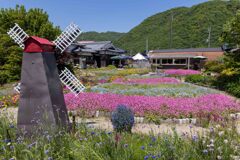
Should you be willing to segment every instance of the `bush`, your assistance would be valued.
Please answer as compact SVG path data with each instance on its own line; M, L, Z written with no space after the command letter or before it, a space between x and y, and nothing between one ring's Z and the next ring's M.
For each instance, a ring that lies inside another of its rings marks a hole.
M7 72L1 71L0 74L0 86L1 86L6 83L7 83L9 76L5 73Z
M197 75L188 75L187 77L186 75L185 81L188 82L201 85L212 85L213 80L214 82L214 77L209 76Z
M227 92L228 92L233 95L239 98L240 98L240 83L236 83L232 82L234 83L230 83L226 85L226 88Z
M116 73L118 76L125 76L135 74L140 74L141 75L149 73L150 70L146 68L142 68L140 69L136 68L132 68L130 69L125 69L121 70Z
M110 70L112 69L116 69L117 68L113 65L108 65L106 68Z
M132 126L133 128L134 120L134 115L131 109L127 107L124 105L118 105L116 109L112 114L111 120L113 127L116 132L131 132Z
M208 61L204 66L204 68L207 70L205 71L214 72L220 73L224 70L225 66L224 64L219 62L220 61Z

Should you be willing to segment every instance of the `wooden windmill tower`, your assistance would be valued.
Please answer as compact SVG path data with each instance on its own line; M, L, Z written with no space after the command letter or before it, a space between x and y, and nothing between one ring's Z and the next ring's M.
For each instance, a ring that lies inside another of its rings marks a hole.
M34 36L28 36L17 24L9 30L8 34L20 47L24 49L21 72L21 85L17 87L18 91L20 88L20 97L18 114L17 125L19 129L32 133L41 125L46 126L50 126L54 128L63 127L67 127L69 124L69 120L63 94L61 83L63 83L76 95L83 91L85 87L77 79L67 68L59 72L56 63L56 55L62 54L65 50L81 33L81 31L78 26L72 23L65 30L55 41L51 42L46 39Z

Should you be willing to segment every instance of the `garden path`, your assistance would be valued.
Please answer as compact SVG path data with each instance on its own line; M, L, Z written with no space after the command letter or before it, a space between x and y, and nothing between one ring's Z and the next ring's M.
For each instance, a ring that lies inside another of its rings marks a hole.
M199 127L193 125L185 124L164 123L158 125L151 123L135 123L133 129L133 133L150 134L154 134L154 135L167 133L168 134L173 134L174 129L179 135L188 134L188 135L195 134L202 134L207 131L205 128ZM109 131L112 131L113 129L112 125L109 119L105 118L97 118L99 119L93 118L95 119L90 119L86 120L89 122L89 127L97 128Z
M179 124L163 123L160 125L151 124L143 123L136 123L133 128L133 132L136 133L148 134L151 133L156 134L169 133L169 134L173 133L173 129L175 128L177 133L180 134L186 134L184 133L191 134L196 134L197 132L202 133L206 130L206 129L192 125L192 126L185 124ZM78 124L79 123L87 123L89 127L101 129L109 131L112 131L113 129L112 125L109 119L110 118L99 117L101 118L95 118L77 119ZM4 115L8 117L12 120L16 121L17 119L17 114L18 108L8 107L10 108L4 109L0 109L0 114L1 116Z

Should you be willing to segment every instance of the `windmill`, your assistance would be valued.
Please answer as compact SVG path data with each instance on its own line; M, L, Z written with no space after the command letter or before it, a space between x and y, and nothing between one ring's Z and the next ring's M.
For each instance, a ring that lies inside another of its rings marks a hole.
M66 49L81 33L80 28L75 24L71 23L61 34L55 41L51 42L46 39L34 36L28 36L20 26L16 23L7 33L20 47L24 49L22 62L21 75L21 82L15 88L16 91L20 92L20 97L18 113L17 125L19 129L32 133L39 125L58 127L67 127L69 124L69 120L62 90L61 82L72 92L76 95L82 92L85 88L71 72L67 68L59 69L57 67L57 61L60 54L61 56Z

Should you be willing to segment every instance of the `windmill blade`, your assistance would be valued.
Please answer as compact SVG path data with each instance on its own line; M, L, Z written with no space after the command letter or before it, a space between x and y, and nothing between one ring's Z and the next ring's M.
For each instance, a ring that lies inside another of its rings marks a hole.
M75 94L76 97L80 92L81 94L85 88L86 87L82 84L80 82L66 67L64 69L59 76L61 81L69 90ZM21 83L18 83L18 85L14 87L14 90L19 93L20 93L21 87Z
M21 83L18 83L14 88L14 90L18 93L20 93L20 89L22 89L20 87Z
M7 33L14 41L16 43L23 49L24 49L24 44L23 42L29 37L19 25L15 23L14 27L12 28L10 28L10 29Z
M79 93L83 92L83 91L85 88L75 76L65 67L64 69L59 76L60 76L60 79L63 84L66 85L67 88L77 96Z
M71 45L72 42L81 34L81 30L80 29L76 24L72 23L71 23L58 38L54 41L53 42L56 46L61 52L61 53L70 45Z

